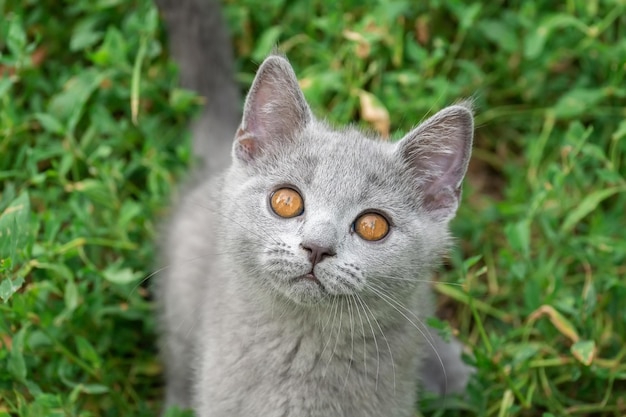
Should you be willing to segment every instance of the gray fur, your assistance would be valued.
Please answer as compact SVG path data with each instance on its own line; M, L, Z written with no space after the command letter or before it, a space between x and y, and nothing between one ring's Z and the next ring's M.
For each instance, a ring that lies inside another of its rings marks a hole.
M240 92L234 80L234 62L227 29L223 23L218 1L198 0L156 0L167 28L169 42L172 55L180 64L180 77L182 86L196 91L205 99L204 111L193 127L193 142L194 152L204 167L211 171L220 171L226 168L229 162L227 155L232 145L232 135L239 123L241 115L240 108Z
M199 417L287 416L400 417L413 415L421 363L427 361L426 387L438 392L464 389L469 369L461 363L456 345L448 345L426 328L424 321L433 313L430 275L449 246L448 221L454 216L460 195L460 186L470 155L473 128L471 109L461 104L441 111L394 144L370 138L354 129L333 130L312 116L288 61L274 54L262 64L247 98L242 119L232 149L232 164L222 173L214 173L185 193L170 222L164 248L164 264L157 291L167 383L165 404L193 408ZM390 233L378 242L363 241L351 228L359 214L374 209L390 218ZM288 219L277 217L268 205L272 191L285 186L297 189L304 198L304 214ZM312 244L331 249L332 254L313 266L302 244ZM312 271L320 283L296 279Z

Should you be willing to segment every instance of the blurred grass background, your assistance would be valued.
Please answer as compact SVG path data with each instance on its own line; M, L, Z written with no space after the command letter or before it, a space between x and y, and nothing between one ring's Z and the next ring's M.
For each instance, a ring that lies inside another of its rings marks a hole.
M425 397L420 404L424 416L626 416L626 15L625 0L512 1L468 2L459 0L399 1L347 1L227 0L223 9L233 34L241 85L245 91L263 57L278 43L292 61L306 95L317 115L337 124L354 123L398 137L431 113L459 99L473 97L478 112L474 154L465 186L464 202L452 227L459 243L439 277L440 314L451 324L437 323L446 331L454 331L471 348L477 373L466 398L441 402ZM169 61L157 10L149 0L0 0L0 416L153 416L161 404L161 368L156 358L154 311L144 279L153 271L159 221L165 216L173 190L191 162L187 124L203 100L177 87L175 64Z

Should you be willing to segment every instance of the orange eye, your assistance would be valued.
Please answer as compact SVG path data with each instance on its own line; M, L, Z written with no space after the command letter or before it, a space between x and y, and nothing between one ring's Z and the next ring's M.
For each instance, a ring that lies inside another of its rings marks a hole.
M377 213L366 213L357 218L354 224L354 230L362 239L369 241L376 241L382 239L388 234L389 228L388 221L381 215Z
M290 218L298 216L302 214L304 210L303 200L300 194L292 188L281 188L272 193L270 201L272 210L279 216L285 218Z

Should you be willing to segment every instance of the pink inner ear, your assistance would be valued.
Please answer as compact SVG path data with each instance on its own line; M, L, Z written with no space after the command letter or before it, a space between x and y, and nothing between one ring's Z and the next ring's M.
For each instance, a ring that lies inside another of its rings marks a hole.
M428 188L428 192L436 194L442 189L455 190L459 188L465 171L465 166L462 161L463 155L461 152L463 146L455 146L453 153L444 153L434 154L430 156L428 163L432 168L433 172L437 172L441 173L440 176L434 179Z
M247 132L240 128L239 128L236 135L236 142L235 153L238 158L247 161L251 161L255 156L257 154L258 148L257 140L253 136L252 134Z
M428 193L424 197L424 207L428 209L429 211L434 212L441 210L450 209L456 210L456 205L458 205L458 200L460 196L460 189L453 190L447 189L441 189L437 188Z
M266 122L264 117L266 113L271 113L268 108L271 104L271 100L279 100L280 98L276 97L272 97L273 80L268 76L264 84L259 84L257 89L253 93L249 95L248 102L244 116L243 122L245 123L245 132L250 135L253 135L257 138L263 139L266 128L265 124Z
M432 212L455 212L458 206L461 190L461 182L465 172L464 154L462 153L463 147L455 144L448 153L439 153L433 152L428 158L426 164L430 172L439 173L439 175L434 177L429 181L425 183L424 190L424 204L426 208Z
M432 213L444 219L450 219L454 214L458 206L461 183L466 171L471 152L471 146L473 135L473 121L472 114L469 108L463 106L455 105L442 110L405 136L399 146L402 157L411 166L424 198L424 207Z
M235 155L248 162L255 159L262 150L269 150L276 146L280 146L282 142L288 141L311 120L311 113L298 84L297 79L291 67L285 58L275 55L267 58L261 66L246 99L241 127L236 136Z
M432 213L446 217L452 215L457 209L461 192L460 183L457 185L457 178L451 173L455 170L451 169L439 178L434 179L432 182L425 184L423 191L423 203L425 208Z

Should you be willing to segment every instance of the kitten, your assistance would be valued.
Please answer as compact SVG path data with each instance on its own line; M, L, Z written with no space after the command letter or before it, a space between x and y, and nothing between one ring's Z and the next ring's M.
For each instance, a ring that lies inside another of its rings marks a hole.
M226 42L214 43L210 36L224 36L215 3L200 0L160 1L174 54L181 62L183 83L205 95L209 104L194 132L194 147L205 158L196 183L186 191L172 218L164 245L165 270L159 280L157 297L161 310L162 349L166 368L166 404L193 408L197 416L398 417L413 416L421 367L423 384L435 391L462 390L470 370L460 361L458 345L446 343L425 327L425 319L434 313L429 282L432 271L449 246L448 224L459 204L461 185L471 153L473 122L470 106L461 103L444 109L394 143L371 138L352 128L336 130L313 117L288 60L273 54L262 63L246 99L239 127L235 130L237 90L231 80L231 64ZM231 165L219 172L228 156L225 149L230 141Z

